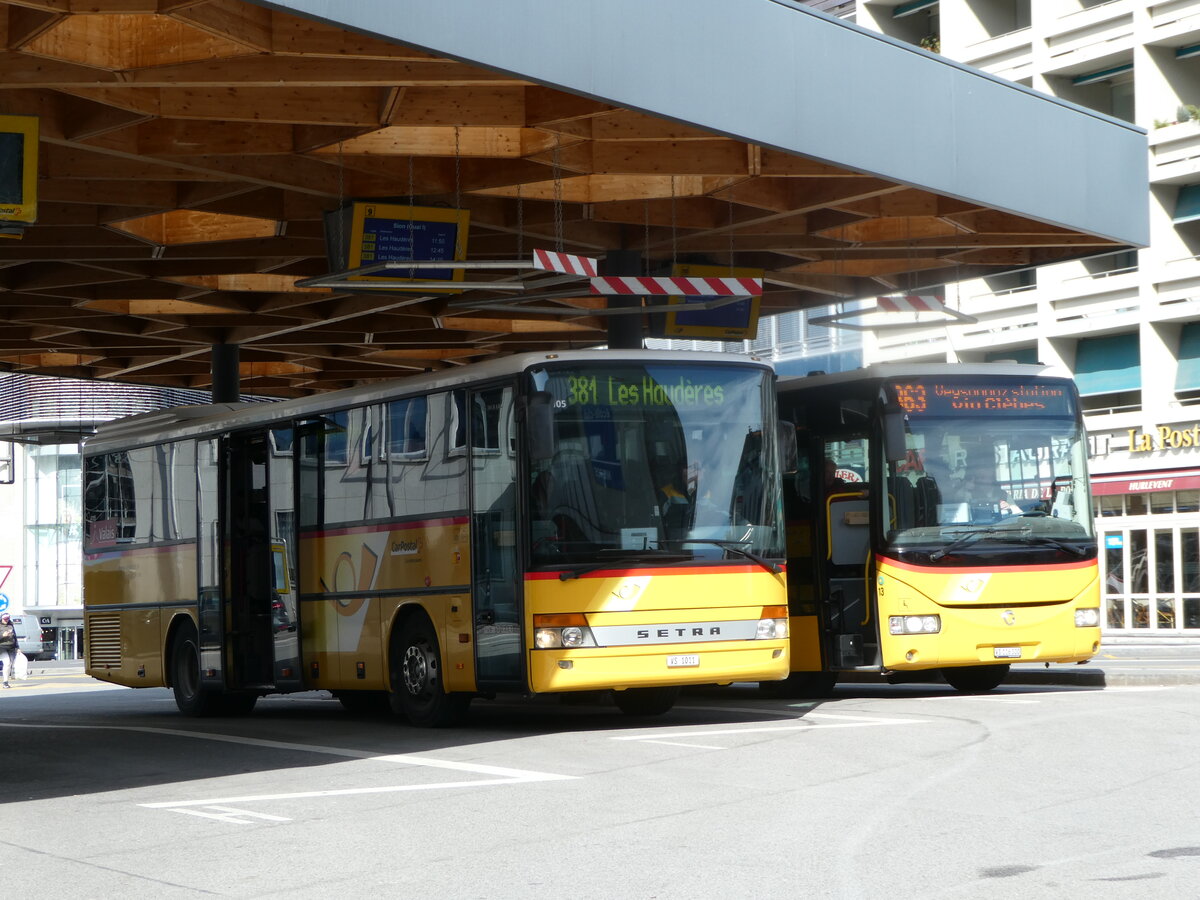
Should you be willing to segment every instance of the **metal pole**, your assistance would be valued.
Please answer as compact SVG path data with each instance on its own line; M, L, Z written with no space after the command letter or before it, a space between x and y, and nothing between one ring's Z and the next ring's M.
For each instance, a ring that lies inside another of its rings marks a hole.
M211 352L212 403L234 403L240 401L239 368L239 344L212 344Z
M610 349L643 349L643 316L632 315L615 315L607 317L607 342ZM604 275L643 275L641 254L637 251L621 250L612 250L605 253L602 269ZM628 308L640 306L643 301L641 297L611 296L607 299L609 308Z

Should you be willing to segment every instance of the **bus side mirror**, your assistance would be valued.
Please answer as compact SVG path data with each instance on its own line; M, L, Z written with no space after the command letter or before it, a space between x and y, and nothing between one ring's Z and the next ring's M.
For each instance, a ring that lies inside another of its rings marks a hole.
M898 461L907 459L907 449L905 421L906 417L904 411L898 407L885 407L883 415L884 439L884 445L887 461Z
M525 414L526 428L531 459L536 460L552 459L555 453L554 422L551 393L540 391L530 395L525 405Z

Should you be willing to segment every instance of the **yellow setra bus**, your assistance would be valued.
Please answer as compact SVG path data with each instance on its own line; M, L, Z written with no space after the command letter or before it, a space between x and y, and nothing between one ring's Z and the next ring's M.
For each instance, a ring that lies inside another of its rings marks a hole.
M887 673L894 681L939 670L949 684L964 691L988 690L1000 684L1013 662L1085 662L1100 645L1098 560L1087 468L1087 443L1074 382L1041 365L996 364L885 364L843 374L781 379L778 390L781 420L797 428L799 466L784 476L793 675L783 684L763 684L768 691L822 696L851 672Z
M244 713L264 694L326 689L352 711L388 707L423 727L451 723L477 695L609 690L627 714L656 714L670 709L681 685L782 679L789 674L783 528L773 372L757 361L643 351L584 351L516 356L448 371L297 400L190 407L132 417L104 425L85 445L85 656L89 675L126 686L171 686L180 711L194 715Z

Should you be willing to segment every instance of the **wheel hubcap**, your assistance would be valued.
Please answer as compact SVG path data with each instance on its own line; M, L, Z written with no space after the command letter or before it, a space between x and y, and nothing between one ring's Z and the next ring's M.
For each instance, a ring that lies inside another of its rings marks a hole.
M424 692L429 682L431 670L427 656L422 647L411 645L405 651L402 668L405 686L410 695L417 696Z

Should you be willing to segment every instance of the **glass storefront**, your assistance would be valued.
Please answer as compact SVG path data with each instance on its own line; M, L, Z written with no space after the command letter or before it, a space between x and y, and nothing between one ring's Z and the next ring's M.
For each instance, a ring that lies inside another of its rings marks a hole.
M1200 507L1200 490L1183 490L1096 497L1096 516L1102 551L1106 632L1118 632L1134 635L1159 635L1200 636L1200 523L1195 514Z

